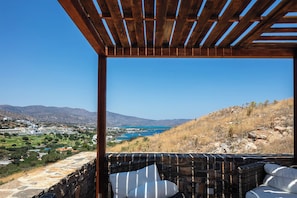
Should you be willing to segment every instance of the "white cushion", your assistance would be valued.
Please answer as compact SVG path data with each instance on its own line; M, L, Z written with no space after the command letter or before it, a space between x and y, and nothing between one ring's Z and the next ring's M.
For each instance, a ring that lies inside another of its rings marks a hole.
M129 192L139 186L147 182L159 181L160 179L156 164L152 164L154 165L147 166L143 168L136 171L124 172L117 173L111 174L110 173L109 178L115 198L123 198L127 197Z
M288 192L297 193L297 178L295 179L290 178L286 177L276 176L267 174L264 179L263 184L264 185L265 185L277 188L278 189L283 190Z
M284 166L281 166L277 164L265 164L264 167L265 172L271 175L286 177L290 178L295 179L297 178L297 169Z
M270 186L260 186L258 187L253 189L247 192L245 197L248 198L296 198L297 196L297 194L295 194L287 192L274 188Z
M144 184L140 186L129 192L128 197L129 198L166 198L170 197L174 195L178 192L178 187L173 183L169 181L165 180L160 180L162 181L147 182Z

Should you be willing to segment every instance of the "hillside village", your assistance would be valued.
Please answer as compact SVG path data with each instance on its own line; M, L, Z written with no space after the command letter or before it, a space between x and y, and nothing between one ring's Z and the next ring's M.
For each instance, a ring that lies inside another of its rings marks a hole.
M267 101L258 104L254 102L249 103L244 106L237 106L229 107L190 121L155 136L135 139L132 141L127 141L113 147L108 147L108 152L168 152L191 153L247 153L251 154L278 153L293 153L293 127L294 119L293 115L294 107L292 98L284 100L271 102Z
M0 114L0 133L7 133L11 135L15 134L20 135L36 135L52 133L59 133L63 134L65 133L70 134L74 134L78 131L89 130L94 130L94 128L92 128L84 126L76 126L75 129L72 127L66 125L58 124L38 123L28 120L24 120L14 119L10 117L2 116Z

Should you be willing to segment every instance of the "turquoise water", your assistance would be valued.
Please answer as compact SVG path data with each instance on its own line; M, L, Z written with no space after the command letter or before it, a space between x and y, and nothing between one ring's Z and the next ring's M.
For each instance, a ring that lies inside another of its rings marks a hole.
M159 134L165 131L170 129L172 127L162 126L123 126L122 128L126 129L127 133L125 133L115 139L119 141L124 141L133 139L138 137L142 137L151 136L157 134Z

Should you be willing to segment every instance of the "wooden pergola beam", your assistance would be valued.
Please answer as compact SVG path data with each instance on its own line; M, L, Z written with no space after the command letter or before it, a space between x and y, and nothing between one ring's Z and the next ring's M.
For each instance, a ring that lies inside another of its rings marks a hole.
M297 164L297 127L296 129L297 123L297 119L295 117L297 114L297 87L296 85L297 81L296 76L297 78L297 50L296 48L293 60L293 68L294 78L293 76L294 82L294 164Z
M182 48L184 47L176 48L164 48L160 47L152 48L142 48L138 47L130 48L120 48L112 47L108 48L106 52L106 56L111 57L137 57L172 58L293 58L294 54L293 48L295 44L290 45L288 44L284 44L284 48L277 47L283 44L271 44L269 49L265 47L267 44L263 46L259 43L254 45L256 46L253 48L244 49L240 48Z
M105 54L105 46L96 30L91 22L87 17L83 11L78 1L76 0L58 0L59 2L70 17L75 24L80 30L91 45L95 51L99 54Z
M106 182L106 174L107 174L105 170L106 166L105 162L106 148L106 76L107 64L107 60L106 56L100 55L99 54L98 67L98 99L97 104L98 102L97 109L97 153L96 168L97 172L96 181L96 197L107 197L105 196Z

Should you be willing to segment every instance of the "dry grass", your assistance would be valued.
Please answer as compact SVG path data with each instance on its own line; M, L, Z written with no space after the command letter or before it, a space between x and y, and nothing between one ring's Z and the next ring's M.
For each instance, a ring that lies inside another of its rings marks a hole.
M254 130L261 129L272 129L274 126L277 119L291 115L291 117L286 125L293 126L293 98L270 104L258 104L249 111L250 106L244 107L232 107L221 110L183 124L160 134L144 138L142 137L107 148L108 152L190 152L212 152L216 147L216 142L227 142L230 144L238 139L247 138L247 133ZM269 143L259 141L257 146L260 150L256 152L267 153L293 153L293 137L291 133L285 138L279 139L271 137L269 139ZM236 153L241 148L235 148L232 152Z

